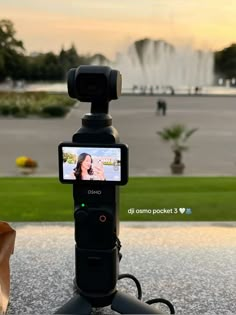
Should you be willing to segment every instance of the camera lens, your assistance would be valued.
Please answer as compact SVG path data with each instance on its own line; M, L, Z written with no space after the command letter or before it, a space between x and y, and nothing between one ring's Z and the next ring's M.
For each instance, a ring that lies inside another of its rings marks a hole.
M91 98L89 97L94 98L103 96L106 92L107 88L106 83L106 79L104 75L95 75L97 76L87 74L83 74L79 76L78 77L77 82L78 94L82 97Z

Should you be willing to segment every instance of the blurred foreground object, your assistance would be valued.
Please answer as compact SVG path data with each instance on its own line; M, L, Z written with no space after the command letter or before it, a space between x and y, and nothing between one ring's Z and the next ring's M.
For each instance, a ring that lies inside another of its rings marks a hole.
M16 234L15 230L11 228L11 227L8 223L0 221L0 314L2 314L6 313L7 308L9 299L10 289L10 270L9 263L10 255L13 254Z
M26 175L36 172L35 171L38 166L38 163L34 160L29 157L23 156L19 156L16 160L16 164L19 169L21 174Z

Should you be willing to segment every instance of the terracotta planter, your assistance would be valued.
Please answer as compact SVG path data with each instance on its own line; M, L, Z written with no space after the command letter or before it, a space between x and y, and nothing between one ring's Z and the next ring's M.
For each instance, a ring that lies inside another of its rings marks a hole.
M170 164L172 174L179 175L183 174L184 173L185 165L183 163L177 164L172 163L171 166Z
M36 172L36 168L30 167L21 167L19 168L18 169L19 173L22 175L30 175L35 173Z

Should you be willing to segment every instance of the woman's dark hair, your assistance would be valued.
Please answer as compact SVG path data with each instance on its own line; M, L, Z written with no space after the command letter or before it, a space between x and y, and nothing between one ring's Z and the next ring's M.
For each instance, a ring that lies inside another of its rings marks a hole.
M90 154L86 153L81 153L78 158L77 164L75 168L74 169L74 174L76 178L77 179L81 179L81 172L82 174L81 165L83 161L84 161L87 156L90 156L91 160L91 165L92 163L92 158ZM88 172L89 175L93 175L92 165L91 167L90 165L90 167L87 172Z

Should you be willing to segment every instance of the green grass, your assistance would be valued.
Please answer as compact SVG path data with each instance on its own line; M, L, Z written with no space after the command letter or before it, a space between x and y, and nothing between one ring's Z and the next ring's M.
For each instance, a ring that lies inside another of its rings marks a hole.
M162 220L167 221L236 221L236 177L214 177L208 178L172 177L162 178L131 178L126 186L121 187L120 206L120 220L143 220L158 221ZM0 178L0 220L11 222L14 221L73 221L73 213L72 185L64 185L60 183L57 178L25 178ZM149 214L129 214L127 210L133 208L135 213L138 209L158 209L164 208L168 209L180 208L178 207L192 208L192 215L182 214L161 214L157 215Z

